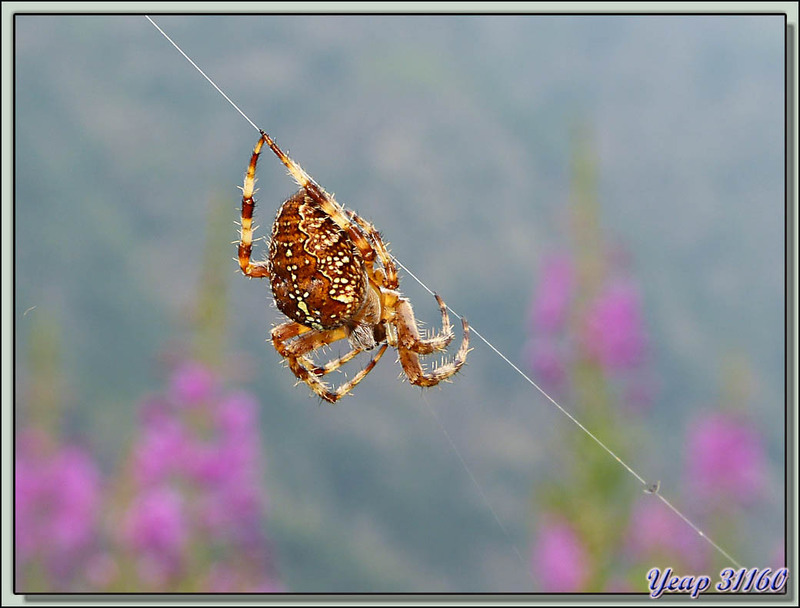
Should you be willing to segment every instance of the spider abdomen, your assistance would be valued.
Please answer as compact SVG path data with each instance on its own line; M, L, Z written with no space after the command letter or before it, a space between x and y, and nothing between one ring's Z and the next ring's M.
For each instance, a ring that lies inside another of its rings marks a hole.
M357 313L365 302L368 287L365 267L361 254L347 234L309 198L302 189L282 204L273 225L269 253L269 266L271 287L277 307L290 319L314 329L330 329L341 325Z

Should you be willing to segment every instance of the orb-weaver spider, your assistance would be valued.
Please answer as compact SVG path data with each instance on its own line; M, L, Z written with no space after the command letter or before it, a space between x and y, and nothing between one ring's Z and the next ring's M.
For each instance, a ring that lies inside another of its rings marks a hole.
M244 179L238 259L241 270L248 277L269 278L276 306L291 320L274 328L271 333L272 342L293 373L323 399L333 403L351 391L375 366L390 345L396 349L404 374L412 384L428 388L450 378L464 365L469 349L469 326L462 318L464 337L454 359L426 372L419 357L445 349L454 337L446 306L439 296L435 294L442 316L442 331L430 337L421 337L410 302L399 293L396 267L378 231L354 212L345 209L277 146L267 133L260 131L261 135L255 147ZM301 189L283 203L273 224L268 258L260 262L251 261L256 164L265 142L288 169ZM379 348L364 369L335 389L321 379L351 360L361 351ZM349 340L350 351L320 367L309 356L313 351L342 339Z

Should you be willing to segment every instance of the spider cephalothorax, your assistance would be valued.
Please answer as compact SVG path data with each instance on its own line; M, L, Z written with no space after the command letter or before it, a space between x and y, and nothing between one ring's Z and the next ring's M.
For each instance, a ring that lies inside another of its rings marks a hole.
M399 293L396 267L380 235L373 226L351 211L344 209L297 164L288 157L264 131L261 136L255 147L244 179L238 259L242 272L249 277L269 278L276 305L291 320L272 329L272 341L278 353L286 359L293 373L323 399L334 402L344 396L372 370L389 346L396 348L404 373L411 383L420 386L432 386L453 376L465 362L468 351L469 327L462 319L464 337L454 359L428 371L423 368L420 357L446 348L454 337L445 303L436 295L442 317L443 331L427 338L421 338L410 302ZM301 188L282 204L273 223L268 260L252 262L254 194L256 165L264 142L277 154ZM359 354L380 346L365 368L337 388L332 388L321 379ZM350 352L320 367L308 356L315 350L342 339L349 340Z

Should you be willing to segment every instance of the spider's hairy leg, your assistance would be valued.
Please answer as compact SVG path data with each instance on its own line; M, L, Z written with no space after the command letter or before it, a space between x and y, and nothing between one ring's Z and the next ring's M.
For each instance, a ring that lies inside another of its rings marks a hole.
M350 380L332 390L326 383L321 381L315 373L304 366L308 359L304 357L289 357L288 360L290 368L297 377L308 385L321 398L331 403L335 403L344 396L350 393L355 386L369 374L384 354L388 346L387 344L383 344L371 359L367 365Z
M294 357L298 358L307 370L318 376L326 375L336 370L362 352L362 348L353 348L347 353L321 366L316 365L312 360L304 355L337 341L347 338L347 332L343 327L330 330L311 330L295 322L289 322L275 328L272 333L273 343L277 351L285 358Z
M337 202L333 196L327 192L297 163L288 156L265 131L261 130L261 141L265 142L287 168L294 179L308 194L321 209L344 231L350 236L366 262L372 262L375 257L375 252L361 229L350 221L342 206ZM260 145L256 145L260 150Z
M446 348L451 342L454 337L453 329L450 320L446 304L438 294L433 294L439 307L442 320L442 327L441 331L428 338L422 338L410 302L396 292L387 291L386 296L395 296L393 305L396 311L394 323L398 330L401 346L420 355L427 355Z
M244 180L241 216L240 238L238 248L238 258L240 267L245 276L262 278L270 276L267 262L252 262L251 258L253 238L253 216L255 205L254 198L256 166L264 141L260 138L254 149Z
M271 332L271 339L276 350L280 355L284 357L288 356L288 349L286 345L287 341L300 335L312 331L310 328L293 321L288 321L273 328Z
M321 366L314 366L312 363L312 367L307 369L317 376L324 376L338 369L351 360L360 353L365 351L353 348L347 353L341 356L336 359L332 360Z
M464 335L460 346L452 361L443 364L427 373L420 360L420 354L428 354L436 350L442 339L442 334L429 340L421 340L410 303L402 298L398 301L395 322L398 334L398 356L405 373L412 384L425 387L433 386L457 373L465 362L469 349L469 327L466 320L462 318L462 324ZM437 297L441 308L445 310L444 302Z
M342 327L326 330L312 330L296 322L287 322L273 329L272 334L273 344L280 355L284 357L300 356L337 341L347 338L347 331Z
M343 327L326 330L312 330L295 322L288 322L272 329L272 337L276 350L287 359L290 368L297 378L309 385L312 390L324 400L334 403L353 389L375 366L383 355L388 345L383 344L364 369L358 372L352 379L333 389L318 378L337 369L352 359L361 351L354 349L342 356L322 366L318 366L305 355L322 347L347 337L347 332Z
M442 318L442 330L430 338L420 340L421 349L416 351L422 354L427 354L427 348L431 348L431 352L437 350L441 350L447 347L453 339L454 335L446 304L438 294L433 294L439 306ZM468 327L465 320L464 323L467 331L468 333Z
M364 232L373 242L374 248L383 267L385 277L383 281L383 286L389 289L395 289L399 286L396 267L380 234L373 225L368 222L352 211L348 211L351 220L357 223Z

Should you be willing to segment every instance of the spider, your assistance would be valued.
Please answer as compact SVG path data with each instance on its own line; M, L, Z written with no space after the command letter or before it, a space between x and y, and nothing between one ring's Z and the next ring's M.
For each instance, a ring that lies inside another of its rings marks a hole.
M269 278L276 305L290 320L272 328L271 337L274 346L298 380L304 382L323 400L334 403L347 394L374 368L389 346L395 348L404 373L411 384L423 387L433 386L457 373L465 362L469 349L469 325L462 318L463 340L452 360L426 371L419 357L446 349L454 337L445 302L434 294L442 316L442 330L430 337L422 338L410 302L400 294L396 267L379 232L356 213L345 209L277 146L268 134L260 129L261 136L254 148L244 179L238 259L241 270L248 277ZM281 205L272 227L268 258L257 263L252 260L254 198L257 162L265 142L278 157L301 188ZM338 369L362 352L377 348L367 365L349 380L334 388L323 380L326 375ZM320 366L312 360L311 353L345 338L349 343L350 351Z

